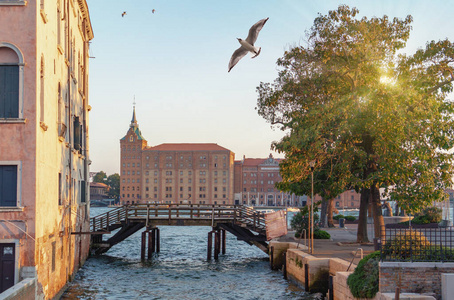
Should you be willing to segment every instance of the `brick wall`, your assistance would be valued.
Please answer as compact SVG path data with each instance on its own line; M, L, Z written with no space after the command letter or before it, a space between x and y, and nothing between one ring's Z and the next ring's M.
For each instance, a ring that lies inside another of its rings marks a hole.
M389 292L394 292L396 287L399 286L402 292L415 293L435 293L437 297L441 297L441 273L454 273L454 263L446 263L410 262L381 262L379 266L380 270L380 292L384 293Z

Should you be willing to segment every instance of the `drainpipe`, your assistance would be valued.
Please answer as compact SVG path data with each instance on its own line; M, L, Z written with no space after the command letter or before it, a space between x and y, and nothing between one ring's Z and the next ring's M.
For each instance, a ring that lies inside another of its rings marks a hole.
M66 51L65 56L67 57L68 65L67 79L68 81L67 91L68 99L68 123L69 155L68 161L69 175L69 188L68 223L68 253L67 280L71 275L71 247L71 234L72 226L71 222L72 216L72 188L73 190L72 181L72 134L71 95L71 64L70 60L71 56L71 47L70 24L70 5L68 0L66 3L66 33L65 31L66 39Z

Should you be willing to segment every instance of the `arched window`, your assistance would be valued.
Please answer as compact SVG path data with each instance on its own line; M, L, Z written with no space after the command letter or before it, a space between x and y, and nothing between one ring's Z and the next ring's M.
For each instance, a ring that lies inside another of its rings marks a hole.
M24 62L22 54L18 48L10 43L0 42L0 121L4 121L2 119L23 119L23 72Z

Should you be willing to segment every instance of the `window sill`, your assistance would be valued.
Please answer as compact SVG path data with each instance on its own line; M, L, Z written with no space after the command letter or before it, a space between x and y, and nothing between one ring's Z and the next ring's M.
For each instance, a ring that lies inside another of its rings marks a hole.
M27 121L27 119L15 118L0 118L0 124L5 123L11 123L15 124L16 123L21 124L25 124Z
M0 207L0 213L3 212L22 212L24 211L24 207Z
M7 5L14 6L23 6L27 5L27 1L19 0L12 0L2 1L0 0L0 6L9 6Z

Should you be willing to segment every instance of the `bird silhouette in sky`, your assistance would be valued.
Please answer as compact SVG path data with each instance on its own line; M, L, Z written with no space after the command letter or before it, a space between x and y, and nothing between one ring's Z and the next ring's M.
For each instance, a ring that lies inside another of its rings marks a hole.
M156 10L154 9L152 9L152 13L154 14Z
M239 60L245 56L249 51L254 59L256 57L260 54L261 47L255 47L254 44L256 42L259 33L269 18L266 18L259 21L252 26L249 31L247 38L243 40L239 37L238 40L241 45L241 47L236 50L233 54L230 60L228 68L228 72L237 64Z
M123 17L127 14L125 10L121 15Z

